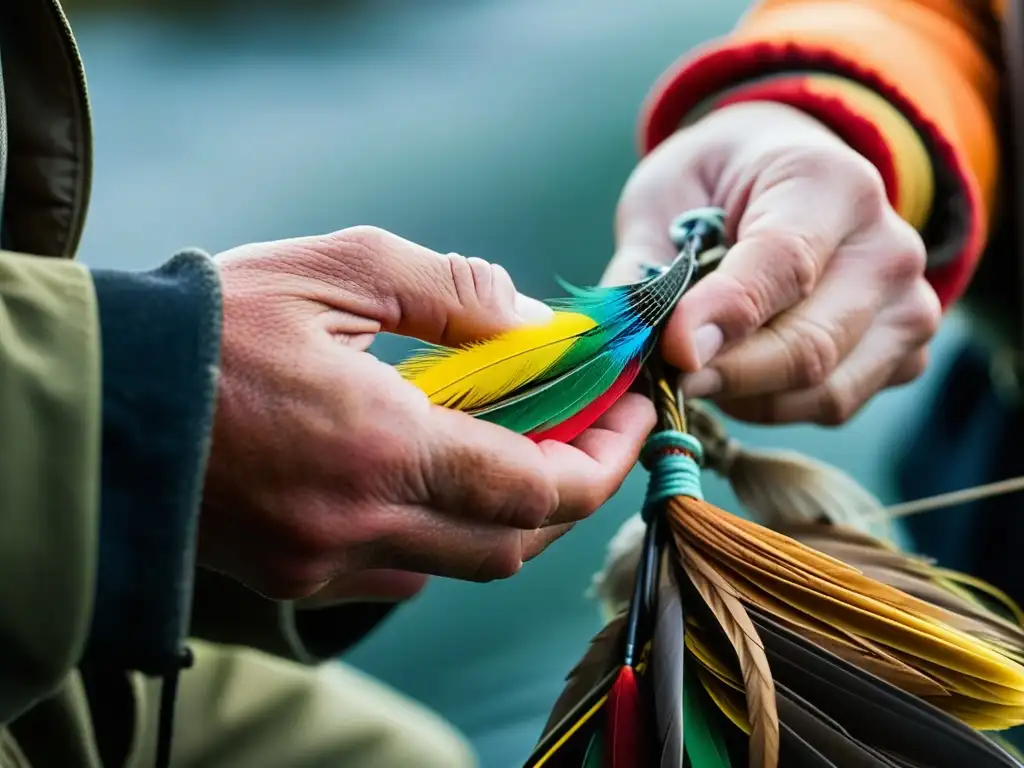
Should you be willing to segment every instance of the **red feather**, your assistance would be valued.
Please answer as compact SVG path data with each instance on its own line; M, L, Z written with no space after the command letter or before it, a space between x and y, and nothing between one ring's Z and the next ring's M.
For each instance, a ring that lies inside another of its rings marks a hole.
M609 768L640 768L647 765L644 758L643 721L641 707L641 699L637 679L633 668L625 665L620 672L608 696L606 704L605 737L605 758Z
M528 435L536 443L546 440L553 440L558 442L569 443L591 426L624 394L628 391L640 372L640 363L637 361L632 363L622 372L609 389L575 415L556 425L540 432L535 432Z

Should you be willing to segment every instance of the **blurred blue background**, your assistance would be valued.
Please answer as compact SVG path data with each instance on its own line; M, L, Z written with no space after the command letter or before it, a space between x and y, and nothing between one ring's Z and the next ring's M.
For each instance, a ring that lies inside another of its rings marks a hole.
M215 252L244 242L327 231L355 224L375 224L439 250L481 256L506 265L522 289L539 296L556 295L555 272L580 284L595 281L612 251L611 220L619 190L635 162L635 123L642 98L660 72L691 46L728 30L745 6L745 1L689 2L682 0L461 0L230 4L75 0L69 4L92 89L96 139L95 189L81 256L89 264L122 268L149 268L190 244ZM470 737L486 768L511 768L524 760L567 673L600 623L598 611L583 595L611 536L642 498L643 478L639 471L608 506L511 581L481 586L438 580L346 659L439 711ZM737 428L739 436L753 441L802 449L843 466L887 500L893 497L886 466L962 327L954 318L942 333L931 376L913 386L884 396L844 430ZM719 483L710 483L710 498L727 508L735 502ZM374 351L392 361L403 349L389 338ZM162 5L191 10L169 16Z

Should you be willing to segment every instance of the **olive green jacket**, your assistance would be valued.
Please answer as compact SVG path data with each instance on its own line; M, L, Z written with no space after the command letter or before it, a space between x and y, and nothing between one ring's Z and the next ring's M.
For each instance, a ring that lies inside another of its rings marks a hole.
M0 764L97 768L103 754L123 755L132 736L130 671L160 676L174 661L187 636L253 646L308 663L335 654L360 632L344 609L297 613L292 605L271 603L221 577L194 567L194 540L215 397L220 327L219 285L213 260L198 252L180 254L159 269L138 275L89 269L72 260L83 228L92 172L90 114L81 59L58 0L3 0L0 4L0 50L4 88L0 94L0 152L2 223L0 262Z

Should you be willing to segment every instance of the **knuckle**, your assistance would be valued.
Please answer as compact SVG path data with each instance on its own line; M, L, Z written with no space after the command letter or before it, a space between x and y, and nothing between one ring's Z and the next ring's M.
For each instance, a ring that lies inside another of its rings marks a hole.
M517 508L514 513L517 522L523 526L533 528L539 527L557 511L559 506L559 493L554 484L546 478L538 478L532 482L523 483L519 492L515 496L515 504Z
M467 261L473 296L477 303L484 305L488 304L493 294L494 273L489 263L478 257L469 257Z
M514 292L506 288L511 285L511 280L503 270L478 257L466 257L457 253L444 254L447 270L438 289L464 309L492 311L496 319L510 310L509 303Z
M875 164L860 154L844 146L840 151L834 151L827 168L821 169L834 188L838 187L842 194L853 207L858 219L862 221L871 221L885 216L890 207L884 179Z
M763 285L741 280L726 273L713 273L708 279L709 283L714 280L722 284L721 299L721 313L730 319L730 324L734 326L740 334L750 333L760 328L768 318L770 304L768 292Z
M921 237L912 227L893 213L893 218L898 219L894 224L890 225L887 238L892 244L890 251L884 258L884 271L887 282L898 284L905 284L922 277L925 273L927 258L926 248Z
M858 218L866 222L883 216L888 207L888 196L883 177L877 167L868 159L845 145L822 144L822 145L802 147L788 153L774 164L774 171L782 178L805 178L812 179L832 195L840 195L848 206L852 206Z
M926 256L923 246L919 249L912 247L904 247L894 252L891 256L887 257L887 266L886 273L887 282L901 284L914 280L923 276L925 270Z
M351 246L371 251L377 251L385 244L391 235L384 229L370 225L359 225L340 230L333 237Z
M795 143L786 144L762 155L766 163L765 168L771 179L783 179L828 177L833 174L838 153L833 144L808 146L799 146Z
M485 582L509 578L515 575L521 570L523 563L521 539L518 534L507 537L498 545L491 549L479 563L469 580L479 582Z
M794 388L807 388L819 386L824 383L839 364L840 350L833 329L805 318L796 318L792 323L775 331L780 335L783 346L788 354Z
M541 527L558 509L560 503L558 490L547 474L539 469L522 468L514 481L514 491L510 489L513 484L510 478L495 479L482 478L481 488L488 496L488 500L493 509L492 518L499 524L512 527L533 529Z
M864 213L877 213L887 208L888 198L884 180L876 165L855 151L849 150L838 154L836 171L846 180L857 199L857 203L868 208Z
M329 250L340 255L342 260L353 264L365 265L364 269L380 269L380 255L389 250L387 241L395 236L380 228L368 225L359 225L335 232L329 238Z
M383 497L405 504L432 505L449 508L460 503L462 491L472 479L472 462L468 460L468 451L447 439L427 433L422 424L413 418L403 419L396 415L385 439L379 440L372 453L359 458L362 480Z
M844 144L829 142L810 145L792 146L779 151L770 163L774 178L810 178L840 183L848 190L858 191L865 194L879 194L884 197L885 193L884 180L875 165L865 157Z
M819 415L816 421L820 424L826 426L840 426L846 423L857 413L861 404L853 394L845 388L837 385L826 385L819 406Z
M942 315L941 304L936 293L927 282L922 278L915 287L908 313L907 324L914 341L921 342L927 342L937 333L941 323Z
M499 462L471 447L455 445L443 452L441 460L435 452L423 460L424 470L412 473L414 480L422 486L414 490L421 495L421 503L429 503L446 511L474 517L494 525L519 529L540 527L559 506L559 492L550 474L542 464L505 457L508 461Z
M777 271L779 286L791 299L793 303L805 299L811 295L818 281L819 275L819 254L827 249L827 245L814 236L807 234L787 233L774 236L775 243L769 256L778 267Z
M468 257L467 262L469 270L467 283L459 292L460 299L474 304L484 310L491 310L498 316L511 309L510 303L515 293L511 277L505 269L478 257Z
M767 396L732 401L726 400L722 402L720 406L723 411L735 419L753 424L766 425L772 425L786 422L781 413L777 397Z
M360 225L335 232L318 241L314 247L318 255L328 259L328 265L322 266L323 276L334 282L350 282L359 286L361 290L373 292L378 290L374 278L388 270L395 251L393 244L395 236L380 228L367 225Z
M439 288L449 294L461 306L475 302L475 291L473 285L473 270L467 258L457 253L447 253L443 257L447 272L442 278L442 284Z

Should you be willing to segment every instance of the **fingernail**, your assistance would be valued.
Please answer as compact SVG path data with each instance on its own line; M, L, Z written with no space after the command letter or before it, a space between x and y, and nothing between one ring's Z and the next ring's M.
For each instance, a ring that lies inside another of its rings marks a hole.
M706 368L684 377L682 387L684 396L694 398L707 397L718 393L722 387L722 381L720 373L712 368Z
M514 306L516 314L524 321L530 324L544 324L551 320L553 316L553 309L546 304L536 299L517 293L515 300Z
M719 327L712 324L701 326L694 334L693 339L700 365L705 366L716 355L721 348L724 342L724 337L723 333Z

